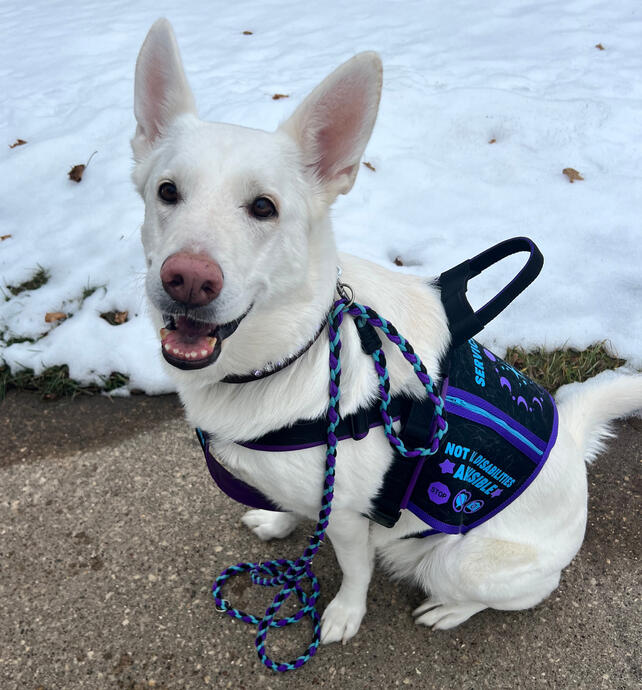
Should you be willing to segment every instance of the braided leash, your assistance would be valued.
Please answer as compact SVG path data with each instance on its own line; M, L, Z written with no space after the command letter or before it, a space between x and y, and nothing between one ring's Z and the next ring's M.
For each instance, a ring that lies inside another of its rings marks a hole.
M391 400L389 391L390 385L385 356L380 341L377 337L379 347L371 353L379 379L380 410L386 435L392 446L404 457L413 457L433 455L437 452L441 439L447 431L447 422L443 417L444 401L434 390L433 383L423 364L408 341L400 335L394 326L368 307L354 303L346 311L356 319L358 327L363 328L365 324L380 329L390 341L397 345L406 360L412 365L417 377L424 386L427 394L435 408L433 421L429 436L431 443L429 448L407 449L392 427L393 422L387 411Z
M339 408L341 367L340 358L341 345L340 328L345 312L354 317L358 328L378 328L398 347L406 359L413 367L435 407L429 448L407 449L392 427L393 422L387 411L390 401L389 378L381 342L376 334L371 353L379 380L380 410L386 436L393 447L405 457L429 456L437 452L440 441L448 428L443 416L444 401L434 390L433 382L410 344L399 334L394 326L368 307L354 303L342 292L342 298L336 301L328 315L329 352L329 402L326 416L327 424L326 466L320 512L315 530L302 556L295 561L279 559L263 563L240 563L223 570L213 584L212 592L217 608L228 615L258 627L255 644L259 658L266 667L276 671L283 672L300 668L315 654L320 643L321 621L316 605L320 592L319 583L311 568L312 561L325 539L334 493L335 470L338 440L335 433L340 420ZM254 584L281 588L261 619L234 608L221 594L222 587L229 578L248 571ZM281 627L297 622L307 614L313 622L313 640L305 652L290 662L277 663L266 654L265 643L270 628ZM276 618L278 611L293 592L297 595L302 607L292 616ZM304 591L302 583L307 578L310 582L311 594Z

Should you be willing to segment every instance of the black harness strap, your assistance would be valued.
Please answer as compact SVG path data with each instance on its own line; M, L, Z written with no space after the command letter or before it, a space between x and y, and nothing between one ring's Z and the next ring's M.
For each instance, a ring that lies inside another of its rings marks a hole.
M535 280L543 265L543 256L533 241L525 237L516 237L504 241L442 273L438 279L437 283L441 290L441 297L448 319L451 336L451 348L454 349L477 334ZM475 277L492 265L513 254L524 251L529 252L530 256L526 263L513 280L485 305L475 312L469 303L466 294L469 280Z
M293 450L299 450L326 444L327 424L325 419L308 420L302 420L289 427L284 427L247 442L238 442L238 444L250 449L274 452ZM365 438L372 427L382 425L381 415L379 405L368 408L361 408L354 413L343 416L335 432L338 439L343 440L349 439L358 440ZM394 419L406 419L414 401L404 396L393 397L388 409L390 416Z

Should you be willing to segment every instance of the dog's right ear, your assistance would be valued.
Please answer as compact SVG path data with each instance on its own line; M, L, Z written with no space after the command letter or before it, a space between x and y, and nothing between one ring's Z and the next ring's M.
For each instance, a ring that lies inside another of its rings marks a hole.
M145 157L155 142L178 115L185 113L196 113L194 98L185 75L177 42L171 25L167 19L161 18L156 21L149 31L140 51L136 65L135 79L134 110L137 123L136 133L131 142L135 160L140 161Z
M374 52L365 52L357 55L339 67L314 89L288 120L281 125L281 129L295 139L303 156L305 166L323 190L327 203L331 203L338 194L346 194L353 186L359 167L360 161L371 134L376 119L382 87L382 67L380 57Z

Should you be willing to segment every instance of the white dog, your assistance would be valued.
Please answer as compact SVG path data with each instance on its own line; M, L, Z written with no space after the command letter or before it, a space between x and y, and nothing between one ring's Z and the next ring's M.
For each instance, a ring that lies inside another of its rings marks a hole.
M261 540L288 536L300 518L317 519L325 466L325 447L266 453L238 445L300 420L323 418L328 404L328 335L321 327L337 294L337 266L359 303L368 305L392 321L414 346L432 379L440 380L440 359L449 346L450 332L438 288L419 277L398 274L358 258L337 253L328 213L336 196L350 192L375 121L382 85L382 67L376 53L360 53L327 77L274 133L199 120L170 24L161 19L152 26L137 60L135 94L134 181L146 204L142 236L148 267L146 287L153 318L161 334L163 353L191 423L210 434L212 451L229 471L261 492L284 512L252 510L242 519ZM415 612L417 622L443 629L455 626L487 607L511 611L535 606L557 587L561 571L581 548L587 517L586 463L597 456L611 420L642 407L642 376L612 376L571 387L560 403L558 439L545 465L528 489L496 516L466 534L440 534L423 539L401 539L427 526L407 509L392 529L366 519L394 454L381 427L373 428L364 439L339 443L334 504L328 529L343 575L342 586L323 614L322 642L346 641L356 633L366 610L366 597L376 553L395 577L407 578L430 596ZM341 414L347 415L377 402L378 382L370 357L364 355L355 323L347 316L343 329ZM391 342L384 343L393 394L425 395L411 368ZM294 360L276 374L238 385L222 381L225 377L268 371L289 358Z

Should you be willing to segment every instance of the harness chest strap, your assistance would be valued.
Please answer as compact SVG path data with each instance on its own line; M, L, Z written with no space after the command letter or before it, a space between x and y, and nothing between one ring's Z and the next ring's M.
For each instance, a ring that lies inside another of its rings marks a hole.
M277 452L301 450L325 445L326 424L324 420L300 421L292 426L273 431L253 441L241 442L237 444L253 450ZM252 508L271 510L281 510L259 491L236 477L223 466L210 451L210 436L200 429L196 429L197 436L203 450L210 474L220 489L234 500ZM362 408L353 414L343 416L337 428L336 434L339 441L350 439L358 441L366 437L370 429L383 424L378 407ZM400 396L392 399L390 413L394 422L407 419L412 409L412 400Z

